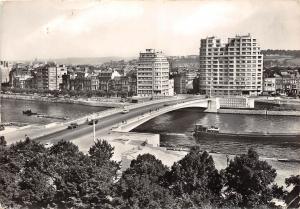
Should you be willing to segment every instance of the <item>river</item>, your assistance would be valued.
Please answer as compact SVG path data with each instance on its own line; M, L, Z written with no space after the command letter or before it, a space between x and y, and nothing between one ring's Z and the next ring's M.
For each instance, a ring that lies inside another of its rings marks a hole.
M198 144L204 150L211 150L218 152L229 154L238 154L245 153L248 148L252 147L256 149L261 156L272 158L277 158L300 159L300 142L283 142L270 141L220 140L200 140L196 141L193 136L194 124L201 124L207 126L213 125L219 127L221 131L228 132L249 132L253 131L258 132L281 133L300 133L300 117L280 116L248 115L218 114L206 113L196 108L188 108L167 113L153 119L132 130L138 132L159 133L161 136L161 143L174 145L177 144ZM58 121L63 121L58 119L40 118L33 116L29 116L23 115L22 111L29 108L34 112L63 117L76 118L93 112L104 111L107 107L95 107L76 104L55 103L51 103L36 101L32 101L8 99L1 99L1 114L3 122L16 122L42 124Z
M196 108L188 108L167 113L151 120L141 125L132 131L141 132L159 133L161 136L161 143L168 144L178 144L182 145L189 144L197 144L204 150L214 150L212 151L228 154L238 154L245 153L249 147L255 148L261 156L269 158L277 158L300 159L300 141L290 142L281 141L281 142L261 140L210 140L195 140L192 134L195 124L201 124L205 126L209 126L213 125L219 127L222 132L251 132L288 133L300 133L300 117L282 116L247 115L221 114L205 113Z
M50 102L34 101L25 100L5 99L1 99L1 116L2 122L15 122L35 124L47 124L53 122L59 122L64 121L60 119L46 118L40 118L34 115L30 116L25 115L21 112L24 110L30 109L34 112L52 116L63 117L67 117L73 119L86 115L90 113L102 111L108 109L107 107L96 107L77 104L55 103Z

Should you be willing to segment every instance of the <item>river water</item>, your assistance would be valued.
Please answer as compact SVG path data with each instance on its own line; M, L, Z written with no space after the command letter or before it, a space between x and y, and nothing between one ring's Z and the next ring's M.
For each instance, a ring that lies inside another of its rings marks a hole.
M198 144L204 150L212 150L218 152L229 154L238 154L245 153L249 147L254 147L263 157L278 158L300 159L300 141L291 142L265 141L261 140L257 141L225 140L195 140L192 133L195 124L201 124L207 126L213 125L219 127L222 132L249 132L253 131L258 132L281 133L300 133L300 117L280 116L246 115L219 114L205 113L201 110L196 108L188 108L167 113L153 119L132 130L137 132L160 133L161 137L161 142L165 144L179 144L183 145L188 144ZM104 111L107 107L94 107L76 104L54 103L8 99L1 99L1 114L3 122L17 122L41 124L46 124L51 122L62 121L58 119L40 118L33 116L27 116L22 113L23 110L30 109L35 112L56 116L73 118L77 118L93 112Z
M234 133L243 132L288 133L300 133L300 117L282 116L247 115L222 114L204 113L200 110L195 108L188 108L167 113L151 120L134 129L133 131L142 132L159 133L161 136L161 143L172 145L184 145L188 144L191 145L197 144L204 150L208 150L228 154L241 154L246 152L251 147L255 148L261 156L269 158L277 158L300 159L300 141L291 142L266 140L215 140L196 140L193 136L193 132L195 124L201 124L205 126L209 126L213 125L219 127L222 132L229 132Z
M2 122L17 122L35 124L47 124L53 122L60 122L65 121L60 119L46 118L40 118L34 115L30 116L24 115L22 111L25 110L30 109L34 112L52 116L61 117L67 117L73 119L86 115L90 113L102 111L108 109L107 107L96 107L88 106L77 104L55 103L44 102L40 101L14 100L16 99L1 99L1 116Z

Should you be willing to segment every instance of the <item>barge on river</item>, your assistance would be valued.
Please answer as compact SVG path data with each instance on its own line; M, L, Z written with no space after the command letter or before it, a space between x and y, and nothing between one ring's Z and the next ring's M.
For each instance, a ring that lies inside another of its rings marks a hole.
M295 133L296 134L282 133L284 134L278 133L262 133L258 132L240 133L227 133L221 132L219 128L214 126L208 127L202 126L201 124L197 124L196 126L195 124L194 136L198 139L247 139L251 140L252 139L256 140L260 139L265 140L263 139L276 140L296 140L300 142L300 132L299 134Z
M27 109L27 110L22 111L24 115L30 116L33 115L37 115L37 113L36 112L32 112L32 110L31 109Z

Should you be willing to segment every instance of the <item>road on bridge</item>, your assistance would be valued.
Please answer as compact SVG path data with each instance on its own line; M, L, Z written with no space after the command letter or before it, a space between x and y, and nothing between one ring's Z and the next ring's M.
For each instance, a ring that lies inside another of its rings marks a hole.
M131 118L136 117L143 114L155 109L163 107L166 105L171 105L182 102L190 101L190 99L179 99L179 100L163 102L158 104L153 104L130 110L127 114L117 113L100 119L98 123L95 125L96 131L98 131L122 122ZM35 140L44 143L55 143L62 139L67 141L82 137L85 135L91 134L93 130L93 125L83 124L74 129L66 129L58 132L34 139Z

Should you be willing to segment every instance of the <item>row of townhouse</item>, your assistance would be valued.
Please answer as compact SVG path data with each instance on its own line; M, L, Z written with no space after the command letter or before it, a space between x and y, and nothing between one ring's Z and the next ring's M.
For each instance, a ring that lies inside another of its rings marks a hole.
M64 75L61 89L64 90L87 91L93 91L98 90L107 92L110 91L127 92L128 94L135 95L136 93L136 76L134 72L125 76L121 75L115 71L111 70L106 70L108 71L103 71L98 74L75 73L72 73Z
M42 65L35 68L32 68L26 65L20 64L15 65L12 69L9 74L9 80L10 86L14 88L27 89L50 90L59 90L62 83L62 76L67 73L67 68L63 65L57 65L50 63L51 64Z
M268 94L281 94L285 95L294 96L300 95L300 75L299 70L286 70L288 71L283 71L276 73L271 77L268 77L264 78L264 91Z
M26 89L49 90L67 90L86 91L101 90L106 92L111 91L126 92L130 95L135 95L137 91L136 88L137 83L136 78L136 71L129 72L125 75L121 75L115 70L109 69L105 69L99 72L90 72L85 69L84 70L75 68L73 67L69 68L63 65L57 65L53 63L49 63L33 67L22 64L18 64L13 67L9 74L9 83L12 88Z

